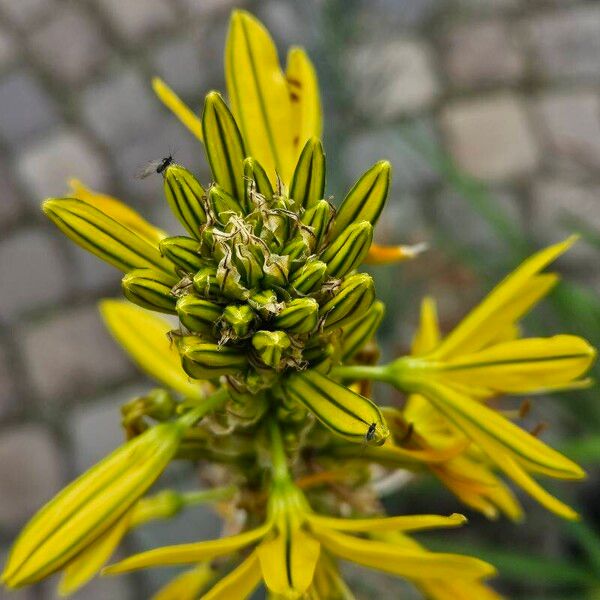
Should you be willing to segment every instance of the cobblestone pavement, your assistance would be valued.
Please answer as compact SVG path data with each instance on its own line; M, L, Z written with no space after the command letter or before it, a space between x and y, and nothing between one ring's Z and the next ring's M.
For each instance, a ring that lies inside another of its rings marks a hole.
M89 185L127 200L155 222L176 232L162 201L160 183L156 179L138 180L133 176L140 166L175 149L176 159L209 179L201 149L151 94L150 76L159 74L196 108L208 89L223 89L222 57L228 13L233 4L245 6L263 18L283 48L292 42L305 45L317 60L327 113L325 138L330 172L328 192L337 195L374 160L388 156L394 165L394 188L378 233L380 241L420 241L439 231L459 237L475 251L498 252L488 228L407 140L415 138L444 146L463 169L487 182L501 208L527 228L538 244L563 236L566 212L600 228L600 3L571 0L265 0L251 2L217 0L0 0L0 362L0 551L37 506L74 475L119 443L118 403L149 385L109 339L96 313L97 298L118 294L119 275L69 243L43 219L38 207L44 196L65 194L67 177L75 176ZM115 600L147 597L147 580L108 579L91 585L77 598ZM455 319L471 288L438 277L427 289L444 297L443 318ZM600 289L598 262L583 247L570 265L575 276ZM51 585L10 595L16 600L56 598ZM196 533L176 524L166 535L173 541L208 532L200 517ZM397 306L414 316L416 301L411 295ZM424 259L423 273L435 272L436 252ZM410 332L397 326L398 339L405 342ZM385 296L393 285L391 279L380 284ZM140 542L154 542L152 532Z

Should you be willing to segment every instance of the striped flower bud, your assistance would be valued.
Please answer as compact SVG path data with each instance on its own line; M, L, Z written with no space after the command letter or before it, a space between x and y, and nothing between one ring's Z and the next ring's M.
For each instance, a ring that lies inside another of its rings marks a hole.
M173 213L189 233L195 238L199 238L202 227L207 223L207 216L204 203L205 193L204 189L191 172L178 164L172 164L163 171L165 196Z
M195 379L211 379L226 375L233 375L246 370L248 365L245 354L229 346L221 346L216 344L199 342L186 338L179 346L184 371L191 377Z
M320 315L323 320L323 330L330 330L339 328L363 316L369 309L375 300L375 292L373 280L369 274L359 273L346 277L333 297L320 307Z
M223 311L223 307L208 300L200 298L195 295L190 293L183 296L177 301L176 307L177 313L182 324L190 331L202 335L208 335L212 334L215 324L219 319Z
M222 323L226 333L232 333L230 337L243 338L248 336L252 325L256 319L255 315L251 308L245 304L240 306L231 305L227 306L223 312L222 319Z
M367 220L349 225L325 250L320 257L323 262L327 263L327 273L331 276L338 278L342 277L353 270L361 264L367 254L373 238L373 227Z
M243 284L240 273L233 263L222 259L217 268L216 278L219 286L219 291L220 295L237 300L244 300L248 297L249 293L248 289Z
M266 331L262 330L255 333L252 338L252 344L261 360L267 365L276 369L281 367L284 356L286 352L291 346L291 342L287 334L282 331Z
M320 200L305 212L302 218L302 223L311 228L313 235L315 249L320 249L330 229L334 214L334 210L327 200Z
M290 286L299 293L303 294L307 294L319 287L326 277L327 269L327 265L322 261L315 259L310 259L295 272L290 279Z
M271 290L263 290L253 293L249 296L248 301L249 305L263 318L268 319L279 312L282 308L282 304L278 302L276 294Z
M243 212L241 207L237 200L218 185L214 185L209 189L208 196L208 202L211 213L215 220L224 225L227 223L232 215L242 215Z
M263 266L264 276L264 285L266 286L285 287L288 281L289 269L289 257L275 254L272 254L266 258Z
M263 271L262 266L264 262L264 258L258 248L247 245L240 244L234 247L232 261L239 272L244 285L250 289L257 288L263 277Z
M297 163L290 185L289 195L295 202L298 207L309 208L323 198L325 183L325 156L321 142L316 138L310 138L306 143L303 148Z
M184 236L166 237L160 241L159 246L161 254L167 258L186 273L194 273L203 266L204 262L200 256L200 248L201 244L198 240Z
M172 292L172 282L169 277L165 277L162 273L149 269L136 269L122 277L122 289L124 294L127 299L141 307L160 312L172 314L176 314L176 299Z
M205 266L200 268L193 278L193 285L198 294L203 297L214 297L219 295L220 291L219 283L217 280L217 269L213 266Z
M254 206L254 200L250 198L250 194L257 193L264 197L267 201L273 197L273 189L265 170L255 158L249 157L244 160L244 176L246 180L246 204L248 208Z
M290 301L282 311L277 316L274 321L275 328L286 330L291 333L302 334L309 333L317 329L319 310L319 304L312 298L299 298Z
M37 582L62 568L105 532L115 525L156 480L174 456L187 427L181 420L155 426L117 449L69 485L39 511L25 528L14 545L2 576L3 582L10 587L19 587Z
M342 339L342 358L345 362L351 359L357 353L372 339L382 320L385 312L384 304L377 300L363 315L363 316L344 327Z
M301 235L288 242L282 251L282 254L288 256L291 261L300 260L309 256L312 252L312 248L314 248L314 237L309 239Z

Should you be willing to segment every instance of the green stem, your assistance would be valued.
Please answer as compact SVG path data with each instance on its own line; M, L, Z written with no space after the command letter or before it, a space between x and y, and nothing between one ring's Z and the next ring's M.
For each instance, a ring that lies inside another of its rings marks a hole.
M206 490L201 490L183 493L181 496L184 506L191 506L211 502L216 502L224 500L228 500L234 497L238 490L237 486L232 485Z
M343 379L360 380L366 380L381 381L394 384L393 378L389 372L388 365L378 366L356 365L351 365L349 366L343 366L333 369L332 375Z
M226 402L229 397L228 389L222 387L211 395L204 399L201 405L193 409L181 416L178 420L180 424L187 428L194 425L207 414L221 407Z
M271 444L271 450L272 466L271 471L274 483L289 483L291 480L287 464L287 458L284 447L280 429L276 419L272 417L269 421L269 432Z

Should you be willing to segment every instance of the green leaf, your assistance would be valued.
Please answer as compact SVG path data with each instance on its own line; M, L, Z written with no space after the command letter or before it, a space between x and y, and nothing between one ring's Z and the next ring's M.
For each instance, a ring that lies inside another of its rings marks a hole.
M342 203L337 213L332 234L335 237L351 224L362 221L366 221L373 225L377 222L386 201L389 189L391 177L391 164L387 161L380 161L364 173L351 189Z
M244 173L244 161L246 154L242 138L234 118L221 96L216 92L211 92L206 96L202 120L204 143L207 156L215 181L229 194L243 202L245 194Z
M310 138L306 143L301 153L291 181L289 195L295 202L298 207L310 208L324 197L326 167L325 162L325 156L321 142L315 138Z

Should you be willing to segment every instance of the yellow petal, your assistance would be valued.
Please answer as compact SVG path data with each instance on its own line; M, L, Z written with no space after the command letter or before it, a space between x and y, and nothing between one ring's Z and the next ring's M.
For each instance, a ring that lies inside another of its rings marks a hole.
M397 263L412 259L416 257L428 248L425 244L408 245L386 246L376 244L372 244L364 261L365 264L376 265L381 265Z
M276 173L280 176L284 183L288 185L297 157L294 146L291 103L287 81L281 69L275 45L267 30L255 17L244 11L236 10L232 14L225 52L225 75L232 111L239 126L249 154L257 159L266 170L272 183L276 184Z
M207 564L201 564L194 568L186 571L177 576L160 589L152 598L152 600L196 600L201 592L210 582L215 577L215 573L211 567Z
M292 138L297 156L310 137L320 138L322 133L322 114L317 75L313 65L303 48L293 47L288 51L286 73L291 103Z
M576 379L587 371L595 358L596 352L586 341L579 337L568 335L560 335L549 338L534 338L515 340L499 344L473 354L461 356L447 361L440 368L444 381L457 383L470 386L480 386L500 392L525 392L565 385Z
M169 343L167 334L172 328L171 324L167 321L154 315L150 312L134 306L127 302L115 300L102 300L100 304L100 310L105 323L111 333L142 369L156 380L177 391L189 398L201 399L205 396L203 386L197 382L193 383L182 369L180 356L174 344Z
M212 559L232 553L249 545L263 537L272 527L270 520L260 527L234 536L200 542L163 547L140 553L127 558L104 569L103 574L113 575L143 569L150 567L194 563Z
M201 600L244 600L250 596L258 584L261 580L261 571L258 558L256 551L254 551L236 568L223 578L204 595L201 598ZM173 600L180 600L178 597L173 596ZM171 600L166 598L163 600Z
M98 573L103 566L110 558L126 533L130 525L133 509L131 509L114 525L80 553L68 564L64 570L58 587L59 595L64 596L70 595L83 586Z
M203 142L202 124L200 119L175 93L162 79L155 77L152 80L153 90L166 107L170 109L179 119L186 128L197 138Z
M83 201L97 208L118 222L127 227L154 245L158 244L167 234L144 219L139 213L120 201L110 196L98 193L88 188L80 181L76 179L70 179L68 183L71 189L70 196Z
M502 596L486 585L477 581L467 580L457 580L453 581L443 580L423 580L415 583L425 596L431 600L502 600Z
M117 449L65 488L36 514L20 534L13 547L2 578L8 587L17 587L38 581L63 567L118 521L156 480L173 457L187 427L178 421L155 426Z
M420 322L419 327L412 343L412 355L421 355L432 351L438 344L440 340L440 334L437 311L437 307L434 299L430 297L425 297L421 303Z
M299 529L288 526L288 531L281 533L269 540L264 541L258 546L257 551L265 584L270 591L288 598L300 598L312 582L320 551L320 545L316 540Z
M421 391L435 406L443 414L461 431L478 445L489 457L492 461L496 461L496 454L499 449L513 453L531 469L559 478L574 479L583 477L584 473L580 467L567 458L517 426L493 410L451 387L437 382L423 381L421 385Z
M517 298L533 277L563 253L576 241L577 237L573 236L562 242L549 247L533 255L525 261L490 292L486 298L462 321L442 343L435 353L436 358L441 358L464 351L469 352L472 344L478 344L478 337L489 325L493 326L494 320L503 309L511 309L511 303ZM512 318L516 320L523 315L513 314ZM530 306L524 305L523 310L527 310Z
M422 515L359 519L326 517L314 514L308 514L307 519L311 526L349 532L363 532L368 533L374 531L416 531L426 529L459 527L468 522L465 516L455 513L447 517L435 515Z
M394 544L377 541L365 540L323 529L314 532L314 536L330 551L341 558L372 568L410 579L429 578L452 579L478 579L495 575L495 569L487 563L475 558L456 554L427 552L423 550L402 548Z

